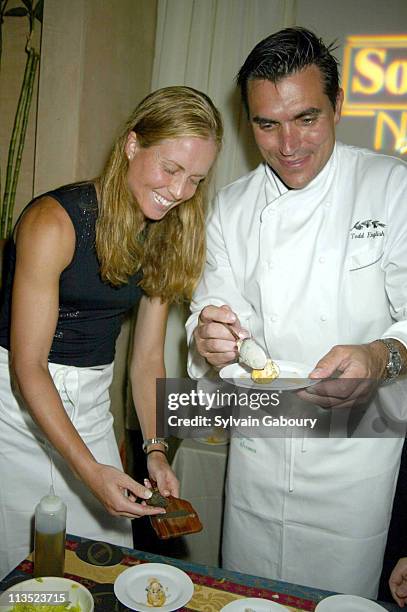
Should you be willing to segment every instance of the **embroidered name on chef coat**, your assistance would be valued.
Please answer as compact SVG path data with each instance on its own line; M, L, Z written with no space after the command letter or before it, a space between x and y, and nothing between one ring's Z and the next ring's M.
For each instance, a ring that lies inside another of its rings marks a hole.
M382 228L386 228L386 224L378 220L368 219L363 221L356 221L350 230L351 239L373 239L384 236L384 231Z

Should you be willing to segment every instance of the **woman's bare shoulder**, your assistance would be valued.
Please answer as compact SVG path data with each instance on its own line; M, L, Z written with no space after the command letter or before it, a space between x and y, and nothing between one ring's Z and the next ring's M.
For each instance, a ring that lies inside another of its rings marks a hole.
M68 214L60 204L55 199L50 196L42 196L33 202L27 210L23 214L17 226L16 233L16 238L17 250L28 248L32 256L35 256L36 251L42 251L44 248L50 255L58 253L58 258L62 258L65 262L69 262L72 258L75 246L75 231L71 220Z
M47 226L56 228L60 227L64 229L68 226L72 226L72 223L68 214L58 201L50 196L46 195L38 198L29 206L23 214L18 224L18 228L24 225L34 227L37 225Z

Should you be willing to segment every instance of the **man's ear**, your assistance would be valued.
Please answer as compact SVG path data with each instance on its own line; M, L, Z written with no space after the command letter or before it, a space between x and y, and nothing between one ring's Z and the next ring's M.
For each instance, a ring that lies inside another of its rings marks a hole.
M342 88L339 88L337 96L336 101L334 118L335 120L335 124L338 123L341 117L342 108L344 97L344 92Z
M132 131L128 134L125 146L125 151L126 155L130 161L133 159L139 147L138 143L137 134Z

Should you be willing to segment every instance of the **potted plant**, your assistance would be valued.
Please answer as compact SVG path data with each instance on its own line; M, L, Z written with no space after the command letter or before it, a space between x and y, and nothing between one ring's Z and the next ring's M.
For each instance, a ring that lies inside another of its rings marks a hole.
M15 114L14 121L9 143L4 188L0 170L0 271L1 267L2 255L6 241L11 235L16 192L19 176L27 128L28 120L32 99L34 84L39 62L40 54L33 46L33 34L36 21L42 22L43 10L43 0L38 0L35 5L33 0L21 0L21 6L14 6L9 9L9 0L0 0L0 69L1 71L2 48L2 30L7 18L26 18L28 22L28 32L25 46L26 60L25 67Z

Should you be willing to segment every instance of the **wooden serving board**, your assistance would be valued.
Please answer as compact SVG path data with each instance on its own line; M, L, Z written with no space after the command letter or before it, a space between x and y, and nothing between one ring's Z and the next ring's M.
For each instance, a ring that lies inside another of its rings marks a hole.
M166 514L150 516L150 520L153 528L157 535L161 539L168 539L201 531L203 527L198 515L194 508L188 501L170 496L166 498L169 503L166 509Z

